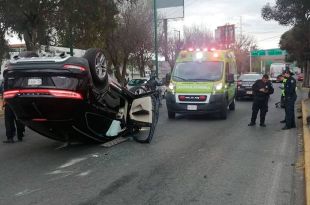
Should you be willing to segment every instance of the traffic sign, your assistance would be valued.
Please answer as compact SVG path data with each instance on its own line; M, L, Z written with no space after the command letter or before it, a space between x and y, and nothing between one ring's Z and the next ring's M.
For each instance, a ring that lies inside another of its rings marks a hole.
M251 56L255 57L266 56L282 56L286 55L286 51L279 49L270 49L266 50L255 50L251 51Z
M251 52L251 56L256 57L261 56L265 56L266 55L266 51L264 50L254 50L252 51Z

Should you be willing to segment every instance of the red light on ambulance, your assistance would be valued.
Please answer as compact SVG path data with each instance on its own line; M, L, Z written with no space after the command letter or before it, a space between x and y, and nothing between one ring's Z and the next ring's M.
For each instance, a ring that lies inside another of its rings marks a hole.
M195 50L192 48L187 49L192 52L193 51Z

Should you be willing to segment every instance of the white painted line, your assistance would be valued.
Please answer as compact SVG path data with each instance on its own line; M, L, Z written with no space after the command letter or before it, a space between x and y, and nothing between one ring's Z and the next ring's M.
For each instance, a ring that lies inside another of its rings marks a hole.
M77 175L77 176L82 177L89 175L92 171L90 170L83 172Z
M82 157L84 158L79 158L73 159L64 164L59 167L60 169L65 168L66 168L73 165L78 163L87 159L86 157Z
M265 205L276 205L277 201L277 197L279 190L280 181L283 168L283 162L279 162L275 164L275 167L272 172L272 182L270 188L266 197L265 198ZM282 141L279 149L275 149L274 153L272 154L277 155L284 156L285 152L286 153L289 137L289 135L292 133L285 131L287 132L283 132L282 139Z
M68 171L60 170L57 170L53 171L45 174L47 175L51 175L64 174L71 173L74 171Z
M28 190L30 189L26 189L22 191L15 194L15 196L17 196L18 197L27 195L40 190L41 189L36 189Z

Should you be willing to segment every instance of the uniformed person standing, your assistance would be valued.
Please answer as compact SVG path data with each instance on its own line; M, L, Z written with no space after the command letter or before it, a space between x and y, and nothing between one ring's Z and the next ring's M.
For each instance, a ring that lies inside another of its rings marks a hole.
M25 129L25 125L24 125L18 120L17 120L15 115L13 111L9 105L5 103L4 108L5 126L6 130L6 134L7 140L3 141L3 143L14 143L14 137L17 133L17 137L18 141L22 141L24 136Z
M296 80L291 76L295 75L289 70L286 70L285 72L285 76L287 79L284 89L285 99L285 103L286 125L281 129L285 130L293 128L296 128L295 119L295 102L297 98L296 91Z
M265 120L266 113L268 112L268 102L270 94L273 94L274 90L272 84L269 80L269 76L265 74L266 75L263 75L262 79L258 80L253 84L252 88L254 95L254 99L252 107L252 113L251 122L247 125L249 126L253 126L256 124L256 120L258 112L260 111L260 126L262 127L266 127Z

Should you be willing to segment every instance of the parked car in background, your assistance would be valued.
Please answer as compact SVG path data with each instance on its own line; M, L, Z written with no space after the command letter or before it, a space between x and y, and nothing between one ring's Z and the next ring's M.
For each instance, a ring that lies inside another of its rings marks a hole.
M270 66L270 80L273 82L277 82L277 76L281 75L285 69L286 68L286 64L284 63L272 63Z
M128 91L129 90L134 87L139 87L143 86L147 83L147 79L132 79L128 82L127 87Z
M254 73L249 73L247 74L242 74L239 78L237 82L237 94L236 99L239 100L242 98L247 97L253 97L253 93L252 86L255 82L257 80L262 78L262 74Z

